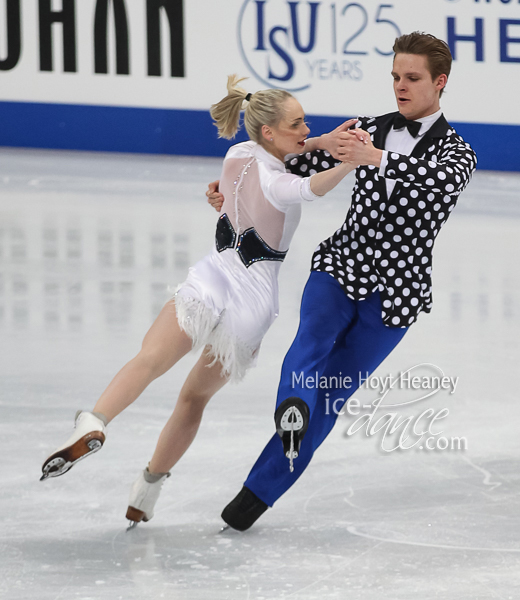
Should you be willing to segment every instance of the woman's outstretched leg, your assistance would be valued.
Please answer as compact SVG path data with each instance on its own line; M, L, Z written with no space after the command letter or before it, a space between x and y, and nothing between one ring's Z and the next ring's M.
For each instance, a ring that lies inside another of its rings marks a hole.
M170 301L164 307L143 340L142 348L138 355L121 369L100 397L92 412L78 412L75 421L75 430L72 436L46 459L42 467L42 479L58 476L67 472L75 463L100 449L105 441L105 429L107 424L135 400L152 381L167 371L181 358L191 350L192 342L188 335L181 329L178 323L174 304Z
M100 413L105 416L108 423L138 398L143 391L152 381L165 373L179 360L191 350L192 342L188 335L180 327L177 319L174 302L168 302L164 307L154 322L143 340L141 351L120 370L102 394L94 407L93 412Z
M169 471L180 459L189 447L195 437L199 427L204 409L213 395L226 384L227 378L221 375L222 365L218 362L211 366L212 358L208 353L207 347L190 373L182 388L174 411L161 433L153 456L148 466L133 484L130 494L129 504L126 517L134 523L150 520L154 513L154 508L159 496L163 482L169 475Z

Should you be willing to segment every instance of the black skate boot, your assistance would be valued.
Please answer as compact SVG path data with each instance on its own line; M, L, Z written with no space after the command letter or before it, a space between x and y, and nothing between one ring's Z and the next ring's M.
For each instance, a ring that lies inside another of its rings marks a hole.
M276 430L282 441L285 456L290 459L290 471L294 471L293 464L293 459L297 458L299 454L301 443L307 430L309 423L309 409L306 403L301 399L297 397L290 397L283 401L275 412L275 420Z
M235 499L226 506L221 515L222 519L231 527L239 531L244 531L250 528L261 515L267 510L268 506L251 491L244 486Z

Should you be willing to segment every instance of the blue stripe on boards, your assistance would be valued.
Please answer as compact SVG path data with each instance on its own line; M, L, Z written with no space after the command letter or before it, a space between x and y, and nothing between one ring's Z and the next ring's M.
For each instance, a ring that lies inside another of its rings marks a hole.
M5 146L104 151L211 156L223 156L231 144L247 139L245 131L241 130L233 142L219 139L208 111L63 104L52 104L2 101L0 105L0 145ZM471 144L477 154L479 170L520 171L520 153L514 150L520 148L520 125L503 125L451 122L461 136ZM309 116L311 135L319 135L336 127L348 117Z

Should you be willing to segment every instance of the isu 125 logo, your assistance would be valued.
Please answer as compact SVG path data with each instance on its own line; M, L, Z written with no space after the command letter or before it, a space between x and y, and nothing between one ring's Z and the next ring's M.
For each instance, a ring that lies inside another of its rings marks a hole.
M245 0L240 11L238 21L238 44L242 57L252 74L260 81L270 87L282 88L292 92L309 88L314 80L343 80L358 81L363 78L363 62L370 55L384 57L392 55L392 48L395 38L401 34L399 26L393 19L395 10L393 4L380 4L373 0L366 0L362 2L336 2L272 0Z

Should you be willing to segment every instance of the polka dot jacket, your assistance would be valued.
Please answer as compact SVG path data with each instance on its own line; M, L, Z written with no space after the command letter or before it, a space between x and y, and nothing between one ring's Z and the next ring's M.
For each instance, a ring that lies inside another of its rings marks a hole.
M372 166L357 167L351 205L344 223L332 236L320 244L313 255L312 270L328 272L339 282L347 295L354 300L362 300L378 289L381 294L383 323L391 327L407 327L416 321L420 311L430 312L432 304L432 253L435 239L456 204L459 195L467 185L476 166L476 156L472 149L441 116L419 142L409 156L389 152L387 164L382 177L379 168ZM285 166L293 173L308 176L339 164L327 152L320 150L291 159ZM396 112L375 118L360 117L357 126L370 133L375 147L383 149ZM385 177L397 181L392 194L387 198Z

